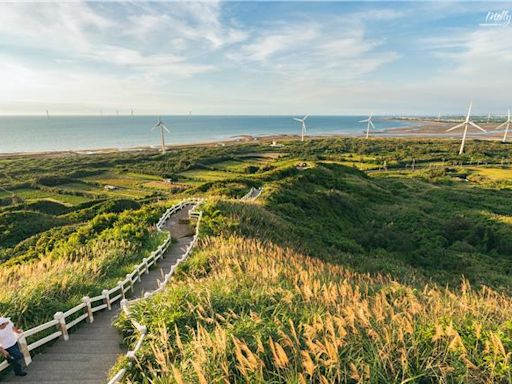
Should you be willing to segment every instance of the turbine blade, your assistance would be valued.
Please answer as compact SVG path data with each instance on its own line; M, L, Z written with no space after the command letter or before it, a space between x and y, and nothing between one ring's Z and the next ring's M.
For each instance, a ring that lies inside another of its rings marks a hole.
M162 127L166 132L170 133L169 129L164 125L162 125Z
M495 128L493 129L496 130L497 130L504 126L509 122L507 121L505 121L505 122L499 125Z
M302 120L298 118L294 118L292 119L300 122L302 122Z
M375 126L371 120L370 119L369 124L373 127L371 128L376 129Z
M357 121L360 123L368 122L370 120L367 119L365 120Z
M469 107L467 115L467 119L466 119L468 122L471 114L472 106L472 102L471 100Z
M311 114L307 114L307 115L303 117L302 121L305 121L310 115Z
M464 126L465 124L465 122L461 123L445 131L448 132L449 132L456 129Z
M471 121L469 121L469 124L478 129L486 133L487 133L487 131L475 123Z

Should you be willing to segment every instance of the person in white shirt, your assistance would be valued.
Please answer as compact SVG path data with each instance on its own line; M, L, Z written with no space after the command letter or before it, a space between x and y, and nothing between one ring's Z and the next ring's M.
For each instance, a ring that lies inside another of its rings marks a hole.
M0 352L6 359L12 367L16 376L26 376L27 373L22 370L21 360L23 359L23 355L20 350L17 343L17 334L21 334L23 331L19 328L15 327L10 318L0 317Z

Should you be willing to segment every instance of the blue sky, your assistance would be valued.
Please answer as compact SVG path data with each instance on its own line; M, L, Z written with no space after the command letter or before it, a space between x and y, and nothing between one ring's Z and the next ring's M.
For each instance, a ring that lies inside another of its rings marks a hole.
M47 109L56 114L128 113L133 108L137 114L179 114L192 112L196 114L315 114L452 113L463 112L470 100L474 101L476 113L504 113L512 102L512 25L482 26L489 11L512 13L512 2L214 2L120 2L0 3L0 114L42 114Z

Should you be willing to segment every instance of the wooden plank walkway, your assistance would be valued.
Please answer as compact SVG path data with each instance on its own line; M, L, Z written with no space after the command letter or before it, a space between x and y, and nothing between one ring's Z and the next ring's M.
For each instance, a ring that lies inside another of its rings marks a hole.
M90 324L83 324L74 332L69 334L69 341L59 340L33 357L33 362L27 368L28 375L24 377L16 377L11 373L1 381L11 383L66 384L100 384L108 382L107 375L119 355L125 353L121 345L121 338L118 332L112 327L112 323L119 313L119 303L115 303L111 311L103 310L94 314L94 322ZM188 225L180 223L180 219L186 219L193 206L187 206L171 216L164 225L162 229L170 231L173 238L173 242L166 252L164 257L145 275L141 276L142 281L133 286L134 291L131 296L127 291L127 296L133 298L143 296L145 292L151 291L157 288L157 279L163 280L163 274L167 272L185 252L187 247L193 239L194 229Z

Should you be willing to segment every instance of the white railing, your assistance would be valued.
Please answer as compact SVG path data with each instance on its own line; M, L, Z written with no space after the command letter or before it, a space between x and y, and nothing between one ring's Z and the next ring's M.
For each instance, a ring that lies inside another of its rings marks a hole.
M100 295L94 297L84 296L81 303L70 309L65 312L58 312L54 314L54 319L25 331L18 336L18 344L24 357L25 364L29 365L32 360L30 352L35 349L57 338L61 337L65 342L69 340L68 330L73 327L84 321L91 323L94 321L94 313L101 310L106 309L111 310L113 304L119 300L125 300L126 291L133 290L133 286L136 282L141 280L141 275L148 273L150 267L163 257L167 249L171 243L171 236L169 232L166 232L167 236L163 243L153 252L138 265L134 269L131 273L126 275L125 279L119 281L117 285L109 289L104 289ZM162 228L166 220L173 214L181 210L186 206L193 205L197 206L202 200L200 199L190 199L183 201L167 210L162 216L157 224L157 229L163 232ZM27 338L32 337L42 332L48 333L50 329L54 329L54 332L48 334L34 341L27 343ZM9 365L7 361L3 361L0 365L0 371L6 369ZM190 217L197 217L199 222L202 213L190 212ZM197 226L196 228L196 234L191 245L195 243L197 236ZM170 273L165 279L163 284L167 283ZM186 253L188 255L191 247L190 246Z
M194 246L196 244L199 232L199 227L202 216L202 211L196 211L196 210L202 200L196 200L194 208L189 213L189 218L197 219L196 224L194 237L188 246L185 252L176 262L171 268L168 273L164 275L163 281L158 281L158 288L150 292L146 292L143 298L137 298L129 301L124 298L121 302L122 309L126 314L129 319L130 316L129 306L139 301L147 298L163 290L178 266L181 262L187 259ZM130 320L134 328L138 333L138 338L133 348L126 353L126 356L129 360L130 366L136 358L136 354L142 346L142 344L147 334L147 328L139 323L135 320L130 318ZM127 368L121 368L111 379L107 384L115 384L120 383L127 371Z
M243 196L240 200L245 201L251 200L252 201L257 199L261 194L263 190L263 187L257 188L251 187L251 188L247 194Z

